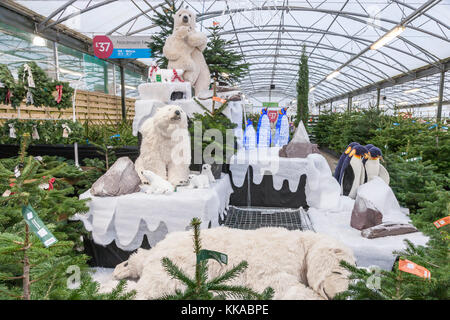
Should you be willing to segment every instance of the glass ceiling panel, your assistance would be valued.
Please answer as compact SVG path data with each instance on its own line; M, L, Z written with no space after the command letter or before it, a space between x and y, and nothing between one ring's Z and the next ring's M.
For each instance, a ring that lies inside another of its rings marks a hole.
M333 1L313 0L303 1L289 0L188 0L183 3L197 13L198 28L205 32L205 28L212 26L213 21L219 22L224 29L222 37L235 40L234 50L244 52L247 61L252 64L250 74L239 83L249 97L257 100L266 99L271 84L275 84L277 92L271 93L271 98L277 96L284 102L291 101L295 95L296 75L301 48L304 44L309 58L311 87L318 84L314 94L316 102L372 84L429 64L439 64L439 60L450 57L450 32L448 24L450 20L450 0L435 1L419 0L337 0ZM77 0L53 17L54 21L65 20L61 23L90 37L97 34L138 35L150 35L158 31L150 21L154 8L161 11L162 0L109 1L105 6L103 0ZM406 30L397 38L378 50L366 50L370 45L414 13L418 14L406 24ZM29 1L16 1L46 17L68 1ZM436 88L423 84L423 98L436 96ZM326 76L345 65L335 79L327 81ZM421 103L421 96L408 97L412 104ZM77 12L84 12L69 19L64 18ZM430 6L421 9L426 4ZM241 44L240 49L236 40Z

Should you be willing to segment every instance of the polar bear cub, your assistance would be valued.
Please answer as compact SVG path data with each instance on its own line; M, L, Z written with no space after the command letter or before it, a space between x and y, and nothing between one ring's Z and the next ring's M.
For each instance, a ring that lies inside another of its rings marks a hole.
M147 185L148 184L141 185L141 190L148 194L170 194L174 192L174 186L169 182L158 175L149 170L145 170L141 171L141 173L149 182L151 184Z
M203 164L201 173L202 175L206 175L208 177L209 183L214 183L215 181L215 179L211 169L211 165L209 164Z
M190 174L188 180L189 178L189 183L188 188L192 189L196 188L200 188L202 189L207 188L211 187L210 186L209 180L207 175L201 174L200 175Z

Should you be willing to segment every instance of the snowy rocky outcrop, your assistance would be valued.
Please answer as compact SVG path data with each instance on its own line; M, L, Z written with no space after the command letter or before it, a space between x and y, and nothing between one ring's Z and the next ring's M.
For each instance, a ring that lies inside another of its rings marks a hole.
M101 197L116 196L134 193L139 191L139 186L141 183L140 179L135 170L133 162L127 157L120 157L110 169L93 184L91 188L91 195Z

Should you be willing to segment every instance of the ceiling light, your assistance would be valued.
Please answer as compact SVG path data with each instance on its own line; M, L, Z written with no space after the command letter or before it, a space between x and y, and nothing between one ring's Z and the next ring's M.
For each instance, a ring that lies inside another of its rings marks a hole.
M376 50L382 47L391 41L402 33L405 29L405 27L403 26L397 26L371 45L370 49L372 50Z
M137 88L133 86L125 85L124 87L127 89L134 90L138 89Z
M336 76L340 74L340 72L341 71L337 70L333 72L327 76L326 80L330 81L331 80L336 77Z
M316 88L314 86L310 88L309 92L313 92Z
M225 72L222 72L221 75L226 78L229 78L229 74Z
M434 102L434 101L438 101L439 99L439 97L432 97L434 98L430 98L429 101Z
M417 92L421 90L420 88L412 88L414 89L410 89L403 92L405 93L409 94L407 93L412 93Z
M403 106L404 105L408 105L408 102L407 101L404 101L400 102L396 105Z
M37 36L34 36L32 43L35 46L46 46L46 40L41 37Z

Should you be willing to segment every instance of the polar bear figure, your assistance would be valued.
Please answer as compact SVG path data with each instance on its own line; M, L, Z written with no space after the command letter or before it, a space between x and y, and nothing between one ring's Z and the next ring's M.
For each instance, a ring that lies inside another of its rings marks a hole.
M206 175L208 177L209 183L213 183L215 182L215 178L212 172L211 165L209 164L203 164L202 167L201 173L202 175Z
M203 52L207 45L207 38L205 34L196 31L196 15L191 11L187 9L181 9L174 14L174 26L173 33L167 39L163 48L163 54L168 60L168 69L183 69L184 73L183 77L185 81L189 81L194 88L197 96L202 92L209 89L210 81L210 72L203 55Z
M275 290L274 299L316 300L331 299L338 293L346 290L349 283L349 271L340 265L341 259L354 266L355 259L351 250L338 241L328 236L310 231L290 230L282 228L262 228L255 230L245 230L220 227L201 230L202 248L222 252L228 254L228 265L221 265L212 259L208 263L208 279L218 276L243 260L248 261L248 268L240 275L226 284L233 285L245 285L260 292L269 286ZM161 263L162 257L168 257L180 268L192 277L195 273L195 255L192 251L192 231L170 233L150 250L140 249L126 261L116 266L113 275L114 279L139 279L135 287L137 299L155 299L167 294L172 294L177 290L182 290L186 287L179 281L172 278L164 269Z
M142 141L140 149L140 154L135 163L135 168L143 184L151 184L143 173L146 170L151 171L164 179L169 181L173 186L182 185L186 185L188 181L189 172L189 167L191 160L191 147L190 136L188 130L187 116L181 107L174 105L166 105L156 111L155 115L144 122L140 129L142 136Z
M141 191L142 191L148 194L170 194L174 192L174 186L169 182L158 175L149 170L145 170L140 173L149 181L150 185L145 184L141 185Z
M188 180L189 178L189 183L188 187L192 189L198 188L201 189L209 188L210 186L209 180L207 175L199 174L200 175L190 174Z

